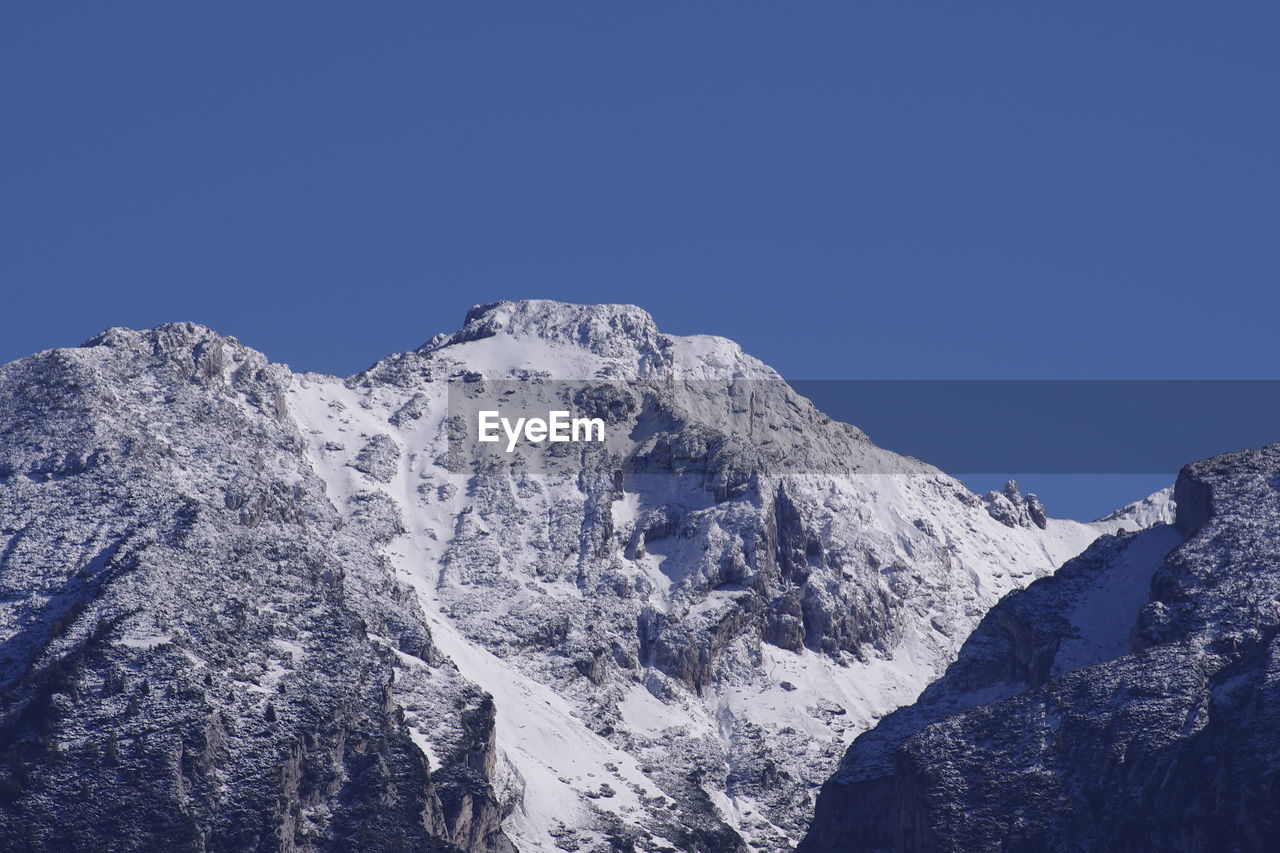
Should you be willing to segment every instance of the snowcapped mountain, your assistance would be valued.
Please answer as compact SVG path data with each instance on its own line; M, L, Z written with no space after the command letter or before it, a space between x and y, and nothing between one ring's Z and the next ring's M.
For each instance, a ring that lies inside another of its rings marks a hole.
M828 773L847 741L885 712L911 699L943 667L976 620L1005 592L1051 571L1115 522L1091 526L1042 518L1038 527L1016 489L984 502L938 471L873 447L857 430L828 420L779 382L777 374L723 338L662 336L646 313L632 307L524 302L475 308L460 332L379 364L352 381L300 376L289 398L336 505L366 490L390 497L406 530L387 550L401 577L418 589L436 640L466 675L497 698L499 746L509 787L523 788L505 825L522 849L550 849L573 833L584 840L619 816L685 850L693 843L677 827L702 825L716 838L730 838L723 824L761 849L784 849L798 837L811 810L810 790ZM591 459L546 477L505 469L450 471L438 461L447 453L446 382L464 374L495 380L734 380L777 398L757 404L758 429L784 446L771 459L760 459L758 443L720 443L747 408L718 385L681 395L656 388L625 417L628 426L659 412L668 424L611 458ZM361 470L358 457L380 441L395 459L380 482ZM615 793L593 797L602 783ZM695 447L679 460L681 442ZM343 445L326 451L321 438Z
M1120 524L1120 530L1134 531L1141 530L1161 524L1174 524L1176 509L1174 498L1174 487L1170 486L1155 493L1142 500L1127 505L1099 519L1102 523L1113 522Z
M855 428L832 421L727 339L665 336L640 308L529 301L476 307L458 330L347 379L292 372L233 340L191 324L106 332L80 348L48 351L0 368L0 740L11 760L0 785L0 835L27 843L89 845L105 831L137 850L161 833L178 849L704 850L788 850L806 831L817 786L831 774L848 743L938 677L979 620L1001 596L1049 574L1102 533L1144 527L1167 511L1167 499L1087 525L1053 519L1014 486L979 499L941 471L875 447ZM612 443L573 446L543 467L523 456L475 455L459 436L458 395L510 381L608 420Z
M371 521L355 527L330 502L303 449L306 442L289 415L290 373L252 350L189 323L140 332L113 328L80 348L46 351L0 368L0 784L0 848L8 850L399 850L512 850L500 828L501 813L482 773L494 761L492 701L460 678L434 646L412 592L396 582ZM439 715L432 773L391 695L392 683L412 685L414 670L398 671L401 656L434 665L431 691L449 702Z
M917 702L892 714L856 740L822 793L803 851L1132 850L1267 850L1280 834L1275 798L1280 751L1276 733L1280 577L1277 526L1280 444L1189 464L1178 476L1174 523L1102 538L1055 574L1005 598L983 619L943 678L929 686Z

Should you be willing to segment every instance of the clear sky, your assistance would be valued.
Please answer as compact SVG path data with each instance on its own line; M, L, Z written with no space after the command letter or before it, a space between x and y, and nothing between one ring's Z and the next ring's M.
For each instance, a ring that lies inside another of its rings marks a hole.
M297 368L346 374L458 325L468 305L527 297L639 303L671 333L722 333L793 378L1275 378L1280 191L1280 7L1273 3L1094 2L886 3L49 3L9 5L0 21L0 235L0 361L85 339L103 327L191 319L213 326Z

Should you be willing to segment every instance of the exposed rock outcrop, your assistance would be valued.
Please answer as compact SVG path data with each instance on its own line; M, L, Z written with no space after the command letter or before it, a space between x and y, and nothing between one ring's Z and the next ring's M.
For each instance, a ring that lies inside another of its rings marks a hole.
M0 368L0 833L3 850L513 850L498 826L502 816L482 767L463 828L432 775L452 778L457 766L432 767L413 740L392 694L401 649L422 662L422 672L453 670L436 649L414 596L395 579L364 526L343 522L305 458L303 438L282 402L291 376L259 354L193 324L174 324L146 332L111 329L81 349L49 351ZM436 725L486 729L492 739L492 720L469 721L447 708Z
M1000 596L1047 574L1119 520L1086 525L1052 519L1014 488L986 505L941 471L875 447L857 428L831 421L765 366L722 338L666 336L640 308L531 301L477 306L460 330L348 379L293 373L234 341L192 324L105 332L81 348L47 351L0 370L0 849L154 849L160 837L173 850L520 850L787 851L804 832L817 786L832 772L847 741L939 675L978 620ZM610 440L510 454L478 452L464 404L489 399L601 418ZM1018 678L1052 678L1042 623L1012 620ZM1144 638L1172 630L1152 614ZM1188 492L1189 520L1205 501Z
M1280 835L1280 736L1276 736L1280 697L1280 444L1189 464L1177 480L1175 523L1103 539L1056 574L1004 599L984 618L944 677L927 689L918 702L893 714L855 741L819 799L816 818L800 851L1139 850L1264 850Z

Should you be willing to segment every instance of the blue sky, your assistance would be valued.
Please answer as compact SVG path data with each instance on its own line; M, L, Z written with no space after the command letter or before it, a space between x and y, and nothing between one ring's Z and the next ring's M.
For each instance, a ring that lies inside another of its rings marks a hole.
M723 333L794 378L1275 378L1280 169L1278 6L1262 3L777 3L189 4L38 4L7 9L0 33L0 110L4 116L0 360L82 340L104 327L193 318L297 367L345 374L456 326L471 303L527 297L640 303L669 331Z

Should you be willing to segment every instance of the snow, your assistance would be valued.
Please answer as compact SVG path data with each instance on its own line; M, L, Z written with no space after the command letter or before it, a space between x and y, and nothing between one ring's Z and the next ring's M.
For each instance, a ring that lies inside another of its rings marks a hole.
M666 704L652 694L648 688L642 684L633 684L627 688L624 699L619 702L619 708L624 722L630 730L647 735L657 735L670 728L688 724L688 718L678 709Z
M1050 518L1045 529L1006 526L990 516L955 480L928 466L864 444L849 462L866 473L843 477L820 471L794 471L786 479L797 500L822 508L831 518L824 537L873 550L908 602L898 643L884 653L869 648L862 660L760 644L759 650L731 650L742 662L733 674L696 696L654 671L600 689L614 700L623 730L640 745L671 733L718 742L730 751L753 731L764 730L818 784L830 774L846 744L891 710L910 702L944 669L979 616L1004 594L1046 575L1098 537L1164 511L1157 506L1087 524ZM505 530L485 522L469 494L469 477L436 464L445 452L446 383L425 381L413 387L365 386L307 373L295 378L287 403L309 440L309 457L336 509L349 515L353 496L375 490L393 499L407 530L383 549L399 577L415 589L437 646L455 664L462 676L493 696L497 711L497 744L513 790L524 791L503 827L522 851L557 851L553 832L562 826L587 827L594 809L637 814L663 792L643 770L643 749L625 750L584 724L585 700L549 680L548 672L502 652L500 637L477 637L474 624L460 621L456 591L468 583L444 557L465 528L524 543L546 532L511 521ZM487 321L504 326L500 334L430 347L440 364L492 378L553 375L561 379L653 375L703 379L743 378L777 380L777 374L724 339L707 336L672 338L664 349L633 309L614 307L584 322L556 308L545 340L522 305L497 309ZM649 586L648 605L682 619L712 618L740 593L714 589L695 602L680 597L686 573L699 557L683 539L653 541L629 566ZM699 497L674 477L630 479L610 508L614 531L631 531L647 509L676 503L694 512L714 507L709 490ZM587 605L577 585L531 576L484 601L490 626L528 600ZM728 823L763 833L783 832L765 819L760 802L713 787L707 792ZM376 482L351 466L361 449L378 434L390 436L402 452L387 482ZM1099 593L1117 613L1087 627L1109 645L1134 601L1133 583L1117 578L1115 588ZM576 496L576 483L530 474L527 479L547 502ZM425 396L425 414L394 427L388 420L414 393ZM411 725L411 737L435 767L437 754L426 730ZM693 401L693 413L713 425L725 419L723 410ZM921 565L947 567L947 574L914 577ZM1155 552L1133 553L1135 578ZM616 793L608 798L585 797L606 781ZM611 333L616 323L640 330L631 339ZM580 342L605 340L595 352ZM406 656L404 666L426 666Z
M171 635L165 634L163 635L125 636L115 640L116 644L130 648L137 649L151 649L164 644L172 642L173 638Z
M461 637L438 612L428 614L436 643L458 666L462 673L492 695L498 710L497 736L505 755L525 783L525 794L508 827L513 836L524 841L520 849L555 850L549 834L559 821L571 826L586 825L579 791L593 780L619 779L639 787L646 797L662 793L650 785L632 757L614 748L592 733L575 717L572 707L553 691L518 672L501 659ZM640 806L635 793L628 785L616 786L615 804L622 808Z
M1119 657L1127 653L1129 648L1129 633L1143 607L1148 602L1152 575L1168 553L1183 540L1174 526L1162 525L1142 532L1132 539L1119 558L1089 586L1069 612L1068 617L1076 632L1076 636L1063 639L1054 660L1054 671L1063 672Z
M593 734L575 715L574 708L561 696L460 634L442 610L437 593L438 574L433 568L452 529L457 507L424 509L413 492L420 479L414 471L399 470L387 487L410 524L410 532L387 549L398 574L417 588L435 644L457 665L462 675L493 696L497 710L497 739L506 760L524 784L524 796L505 826L523 850L558 850L550 833L560 825L587 826L580 791L604 781L614 780L610 809L639 809L637 792L651 798L661 794L638 768L636 759ZM301 421L317 425L335 421L330 404L340 402L346 415L337 431L364 437L387 431L387 406L362 407L362 392L312 376L306 386L296 383L289 403ZM313 454L313 462L325 480L329 496L339 508L368 484L336 454ZM426 450L440 426L439 404L434 415L421 418L405 438L407 446ZM425 733L411 729L414 741L435 765L434 751ZM422 452L411 465L423 473L432 454ZM330 431L318 426L318 434Z
M1125 506L1099 520L1102 523L1114 523L1124 530L1141 530L1159 524L1173 524L1174 518L1173 486L1170 486L1153 494L1142 500Z

